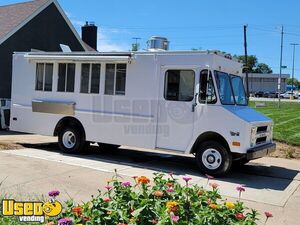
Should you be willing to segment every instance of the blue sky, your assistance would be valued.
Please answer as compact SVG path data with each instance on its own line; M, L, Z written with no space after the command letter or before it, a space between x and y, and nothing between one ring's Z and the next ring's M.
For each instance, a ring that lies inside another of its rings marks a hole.
M170 48L174 50L188 50L192 48L207 49L216 49L233 54L243 54L243 25L248 23L248 49L249 53L257 56L260 62L268 63L275 73L279 71L280 42L280 26L284 25L285 29L283 62L288 68L283 70L284 73L291 73L292 65L292 48L289 43L295 42L300 44L300 1L294 0L211 0L207 1L199 0L153 0L149 1L133 0L58 0L78 31L80 32L80 26L86 21L94 21L99 27L99 50L130 50L133 37L140 37L141 48L145 48L147 39L153 35L165 36L171 41ZM300 46L298 46L295 70L296 77L300 79ZM19 0L0 0L1 4L20 2Z

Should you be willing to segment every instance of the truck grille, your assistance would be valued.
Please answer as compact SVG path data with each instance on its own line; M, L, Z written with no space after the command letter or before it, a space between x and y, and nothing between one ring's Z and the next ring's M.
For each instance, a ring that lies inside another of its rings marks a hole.
M253 127L252 129L251 146L253 147L257 145L260 145L268 143L272 141L272 126L270 125L260 125L262 126Z
M266 135L265 137L261 137L256 139L256 143L257 145L265 143L267 139Z
M268 126L261 126L257 128L257 133L260 133L267 132Z

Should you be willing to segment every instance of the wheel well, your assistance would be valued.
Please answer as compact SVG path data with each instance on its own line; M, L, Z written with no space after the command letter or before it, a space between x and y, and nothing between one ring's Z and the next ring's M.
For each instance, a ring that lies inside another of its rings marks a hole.
M82 133L85 140L86 136L85 131L83 126L79 120L73 117L65 117L61 119L57 124L54 131L54 136L58 136L58 131L64 127L75 127L79 129Z
M197 149L198 146L202 143L206 141L215 141L221 144L230 152L230 148L227 141L226 140L223 136L215 132L206 132L202 134L197 138L197 139L194 144L191 150L191 154L196 153Z

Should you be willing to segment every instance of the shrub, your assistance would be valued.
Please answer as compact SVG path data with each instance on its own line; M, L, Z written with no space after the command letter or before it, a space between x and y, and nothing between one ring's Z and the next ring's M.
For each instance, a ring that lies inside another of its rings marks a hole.
M82 205L76 205L71 201L66 202L66 207L59 219L51 220L51 224L67 225L72 224L95 225L95 224L108 225L172 225L176 224L181 225L195 224L212 225L228 224L251 225L256 224L258 214L255 210L246 208L241 201L231 202L223 200L220 195L218 184L208 182L213 177L208 177L208 181L205 188L190 184L191 177L182 177L186 184L182 185L171 174L167 177L161 173L156 173L151 186L150 179L144 176L138 177L134 177L132 183L128 181L121 181L117 174L108 183L103 194L100 190L97 196L92 196L92 200ZM237 189L240 195L245 190L241 185Z

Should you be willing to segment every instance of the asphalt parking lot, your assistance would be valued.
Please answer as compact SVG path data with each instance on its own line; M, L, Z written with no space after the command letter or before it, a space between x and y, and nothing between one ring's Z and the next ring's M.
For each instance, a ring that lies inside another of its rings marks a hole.
M0 142L11 141L22 144L23 149L0 151L0 182L3 181L0 191L1 195L12 195L18 198L25 198L29 196L41 196L54 188L62 191L61 199L73 198L79 202L89 200L92 194L97 194L97 190L103 188L107 180L111 178L115 170L126 180L130 180L133 175L139 176L144 175L151 177L154 172L172 172L179 178L184 175L192 176L193 182L205 187L207 183L206 177L199 173L193 157L167 154L161 152L142 149L135 149L124 146L114 151L108 151L92 145L86 153L79 155L66 155L59 152L55 139L41 136L16 134L3 135L0 131ZM234 168L228 176L214 180L220 185L221 194L230 199L235 199L239 196L235 189L238 184L245 184L247 189L241 197L249 207L254 207L262 213L266 211L272 211L276 217L271 224L300 224L299 206L300 202L300 178L299 174L300 166L299 161L273 158L266 157L252 162L241 168Z

